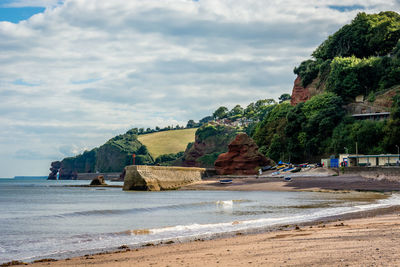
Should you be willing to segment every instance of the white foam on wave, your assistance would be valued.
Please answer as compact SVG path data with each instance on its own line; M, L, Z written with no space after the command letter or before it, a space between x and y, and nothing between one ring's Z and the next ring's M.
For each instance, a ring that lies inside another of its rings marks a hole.
M195 237L201 235L212 236L213 234L217 234L233 232L244 230L248 230L284 224L290 224L311 221L326 217L351 213L356 212L388 207L398 205L400 205L400 194L395 194L388 198L379 200L374 203L354 206L329 208L312 212L307 214L274 218L263 218L251 220L229 222L209 224L200 224L180 225L176 226L152 229L149 230L150 234L158 239L183 238ZM219 205L230 205L231 202L222 201Z

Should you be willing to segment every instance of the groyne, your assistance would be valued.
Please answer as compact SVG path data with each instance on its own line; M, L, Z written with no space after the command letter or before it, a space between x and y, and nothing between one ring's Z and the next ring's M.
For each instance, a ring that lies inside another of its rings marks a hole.
M179 167L151 166L139 165L125 166L125 174L123 190L140 190L151 191L170 190L177 189L185 185L200 181L207 171L203 168Z

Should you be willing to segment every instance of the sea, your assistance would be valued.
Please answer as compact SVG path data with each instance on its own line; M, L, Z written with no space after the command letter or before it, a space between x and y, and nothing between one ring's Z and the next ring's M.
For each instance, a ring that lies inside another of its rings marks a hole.
M169 241L180 242L201 239L207 239L225 235L270 229L282 225L293 224L315 220L325 217L395 205L400 205L400 195L394 194L390 195L356 192L347 193L319 192L227 191L173 191L151 192L126 192L118 188L67 187L73 185L87 185L90 181L50 181L43 179L25 178L27 179L0 179L0 263L18 260L27 262L45 258L57 259L113 250L123 245L127 245L132 248ZM107 182L110 184L123 185L119 182Z

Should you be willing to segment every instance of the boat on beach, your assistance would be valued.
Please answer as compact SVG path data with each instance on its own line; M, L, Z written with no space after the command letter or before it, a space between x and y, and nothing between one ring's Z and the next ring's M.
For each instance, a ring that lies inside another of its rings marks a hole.
M232 183L232 179L223 179L218 181L220 182L218 183L223 184L231 184Z

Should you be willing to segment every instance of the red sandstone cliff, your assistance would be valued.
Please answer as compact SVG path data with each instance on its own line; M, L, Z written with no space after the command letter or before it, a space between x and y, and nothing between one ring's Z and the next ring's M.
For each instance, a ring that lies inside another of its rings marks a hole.
M299 76L295 79L294 84L294 86L292 92L291 101L291 105L294 106L298 104L298 103L305 102L311 98L311 96L310 92L308 88L304 88L301 83L301 77Z
M252 138L243 133L236 135L235 141L234 139L228 146L229 151L220 155L215 162L215 167L217 174L222 175L232 174L239 175L257 174L258 168L263 166L270 165L276 165L271 159L267 158L262 154L258 151L258 147Z

